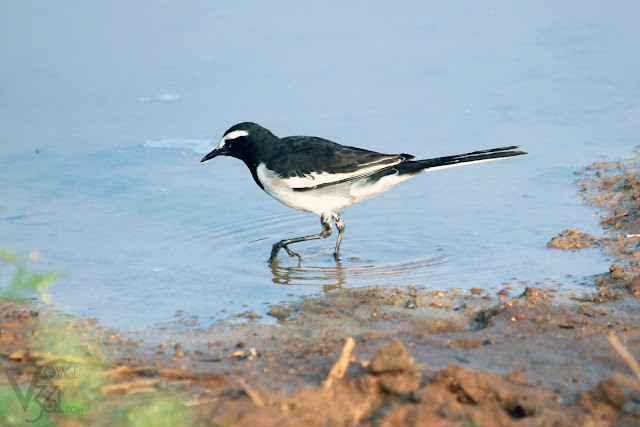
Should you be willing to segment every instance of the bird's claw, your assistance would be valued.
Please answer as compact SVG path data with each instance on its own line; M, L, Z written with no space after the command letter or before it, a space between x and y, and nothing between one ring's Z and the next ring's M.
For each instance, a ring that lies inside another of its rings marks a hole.
M269 259L269 264L273 264L276 260L277 259L277 255L280 249L283 248L285 249L289 256L294 257L298 257L299 260L301 260L301 256L297 253L294 252L289 249L287 245L283 245L281 246L276 244L272 249L271 255Z
M297 258L301 259L301 256L299 254L292 251L287 247L289 246L283 246L283 247L287 252L289 256L294 257L299 257Z

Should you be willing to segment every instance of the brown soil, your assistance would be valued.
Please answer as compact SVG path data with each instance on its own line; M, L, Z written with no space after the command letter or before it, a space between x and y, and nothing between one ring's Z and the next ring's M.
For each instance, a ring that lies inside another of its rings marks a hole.
M572 230L568 229L563 231L557 236L551 239L548 244L549 248L554 248L566 250L576 251L583 248L594 246L598 244L598 238L582 232L578 230Z
M187 327L192 319L180 313L175 323L144 334L121 335L101 328L95 320L67 319L66 329L80 330L85 357L107 362L96 375L103 379L98 389L101 405L115 408L125 399L128 405L144 404L144 394L162 391L176 395L191 423L234 425L356 425L499 426L640 425L640 371L634 372L633 361L640 353L640 278L638 263L640 181L636 177L638 159L589 166L577 181L587 202L600 208L605 237L598 238L568 229L550 242L550 247L575 250L596 244L616 258L616 265L584 286L586 293L567 293L561 283L505 283L492 290L473 288L469 291L382 287L342 289L287 305L275 306L270 310L278 325L261 324L254 312L207 328ZM27 382L36 367L57 357L33 347L33 335L46 334L55 313L45 306L0 303L0 368L14 373ZM98 416L89 411L82 417L55 414L50 418L64 425L112 424L117 416L103 409ZM0 386L8 380L0 375Z

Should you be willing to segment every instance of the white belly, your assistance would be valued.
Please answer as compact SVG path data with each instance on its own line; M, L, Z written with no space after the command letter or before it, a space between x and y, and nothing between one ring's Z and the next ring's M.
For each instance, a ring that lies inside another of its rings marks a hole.
M266 168L265 164L260 164L257 169L257 176L266 192L280 202L292 208L318 214L329 213L335 213L360 201L384 192L399 183L411 177L407 175L403 176L393 175L386 176L373 184L367 183L365 179L356 180L330 186L302 191L295 191L287 180L279 179L277 174Z

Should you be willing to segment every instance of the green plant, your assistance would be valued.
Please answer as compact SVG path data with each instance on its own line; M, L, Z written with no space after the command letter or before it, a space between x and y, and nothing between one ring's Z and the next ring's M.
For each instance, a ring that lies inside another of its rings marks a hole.
M110 393L104 391L104 386L111 383L110 370L119 365L108 362L108 356L113 350L103 344L104 338L100 329L92 329L86 322L53 310L45 310L40 313L29 342L30 356L35 358L34 363L23 366L24 370L16 370L9 373L7 380L13 379L15 384L0 383L0 425L24 425L26 419L37 419L29 425L54 426L69 418L78 423L125 425L145 427L159 425L191 425L191 410L185 407L181 402L189 397L185 393L158 389L146 390L144 394ZM30 293L37 292L45 303L49 300L48 288L52 282L64 275L56 272L31 272L27 260L6 249L0 248L0 272L10 276L7 287L0 279L0 298L22 300ZM35 393L42 391L58 399L56 408L44 409L42 397L36 394L28 394L31 382ZM34 262L37 258L37 254L30 254L29 258Z
M47 272L43 273L35 272L29 272L26 263L23 258L16 255L7 249L0 248L0 259L11 270L13 270L13 276L9 283L6 287L0 288L0 298L6 298L17 299L24 298L25 294L31 292L35 291L39 293L42 300L47 303L50 299L50 295L47 291L50 284L64 275L58 272Z

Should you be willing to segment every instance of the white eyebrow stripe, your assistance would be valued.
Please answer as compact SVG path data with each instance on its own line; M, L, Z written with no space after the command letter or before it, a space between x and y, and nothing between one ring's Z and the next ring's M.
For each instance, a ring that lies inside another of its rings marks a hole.
M228 140L235 139L241 137L248 136L249 132L245 130L237 130L224 135L220 142L218 146L217 149L223 148Z

